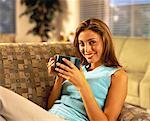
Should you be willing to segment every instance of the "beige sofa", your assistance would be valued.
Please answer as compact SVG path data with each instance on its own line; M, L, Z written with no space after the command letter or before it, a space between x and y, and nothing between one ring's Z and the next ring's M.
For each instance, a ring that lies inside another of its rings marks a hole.
M1 43L0 46L0 86L3 86L21 95L37 104L45 109L47 109L47 104L48 96L52 87L54 83L54 76L52 76L48 75L47 70L47 64L49 57L55 55L55 54L68 55L75 55L75 52L71 43L37 43L39 44L32 43L28 44L22 43ZM133 120L135 121L140 120L149 121L150 119L150 114L146 113L146 111L138 107L133 106L127 103L125 103L119 118L118 117L118 121L129 121Z
M118 37L113 37L114 42L117 56L121 64L125 66L128 73L129 80L128 83L128 95L126 99L126 102L128 102L132 104L140 106L144 108L150 109L150 38L136 38Z

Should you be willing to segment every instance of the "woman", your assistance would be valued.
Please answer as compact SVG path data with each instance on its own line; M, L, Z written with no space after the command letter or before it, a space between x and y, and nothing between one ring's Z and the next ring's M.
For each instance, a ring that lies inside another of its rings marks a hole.
M80 70L70 61L64 58L63 61L67 64L65 65L60 63L56 63L58 68L55 68L55 71L57 71L57 77L49 99L48 103L49 113L48 113L42 109L23 98L19 97L14 94L13 99L15 98L20 102L20 106L25 104L31 107L35 107L31 109L20 107L18 109L25 113L23 114L27 121L34 120L38 121L39 120L46 121L50 120L55 121L63 120L76 121L116 121L119 115L123 105L127 92L127 75L124 69L120 65L117 60L114 51L110 30L105 23L98 19L89 19L82 22L77 29L75 35L74 44L77 49L80 58L82 63ZM53 68L54 66L54 57L51 57L48 65L48 69L50 74L54 74ZM7 119L9 121L19 121L19 119L15 113L11 113L11 120ZM3 94L1 103L4 108L5 106L5 97ZM0 114L5 118L7 117L2 108ZM9 97L10 92L2 88L0 91L7 92ZM16 120L12 120L15 116ZM46 118L42 119L42 116Z
M64 60L68 66L63 65L58 62L57 66L61 67L54 69L59 72L58 77L49 100L49 109L53 104L53 106L49 111L53 113L69 119L81 121L89 120L92 121L113 121L117 120L124 102L126 96L127 90L127 76L124 70L119 64L115 56L112 40L111 36L110 31L106 24L100 20L96 19L88 19L80 24L76 31L75 37L74 44L77 49L79 53L80 58L84 66L79 71L72 63L65 59ZM49 69L51 73L51 67L54 63L54 59L53 61L52 57L49 63ZM60 99L55 102L56 104L53 103L61 95ZM70 80L65 82L63 79ZM62 87L63 84L63 89ZM57 96L56 94L57 91Z

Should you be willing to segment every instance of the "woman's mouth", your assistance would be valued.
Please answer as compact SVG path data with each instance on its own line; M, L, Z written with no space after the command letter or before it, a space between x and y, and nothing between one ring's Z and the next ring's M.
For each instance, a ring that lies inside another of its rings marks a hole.
M94 55L94 53L90 54L85 54L85 56L87 59L91 59Z

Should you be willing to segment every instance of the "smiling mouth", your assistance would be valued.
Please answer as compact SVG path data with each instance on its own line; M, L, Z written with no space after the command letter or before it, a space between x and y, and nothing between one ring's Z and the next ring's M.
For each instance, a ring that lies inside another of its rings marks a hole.
M93 54L85 54L85 57L89 59L93 57L94 56L94 52Z

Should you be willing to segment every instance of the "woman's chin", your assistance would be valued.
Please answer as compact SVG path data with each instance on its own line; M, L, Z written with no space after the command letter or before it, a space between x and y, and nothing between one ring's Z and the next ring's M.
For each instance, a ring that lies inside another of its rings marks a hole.
M87 59L88 64L89 63L93 63L94 62L90 59Z

